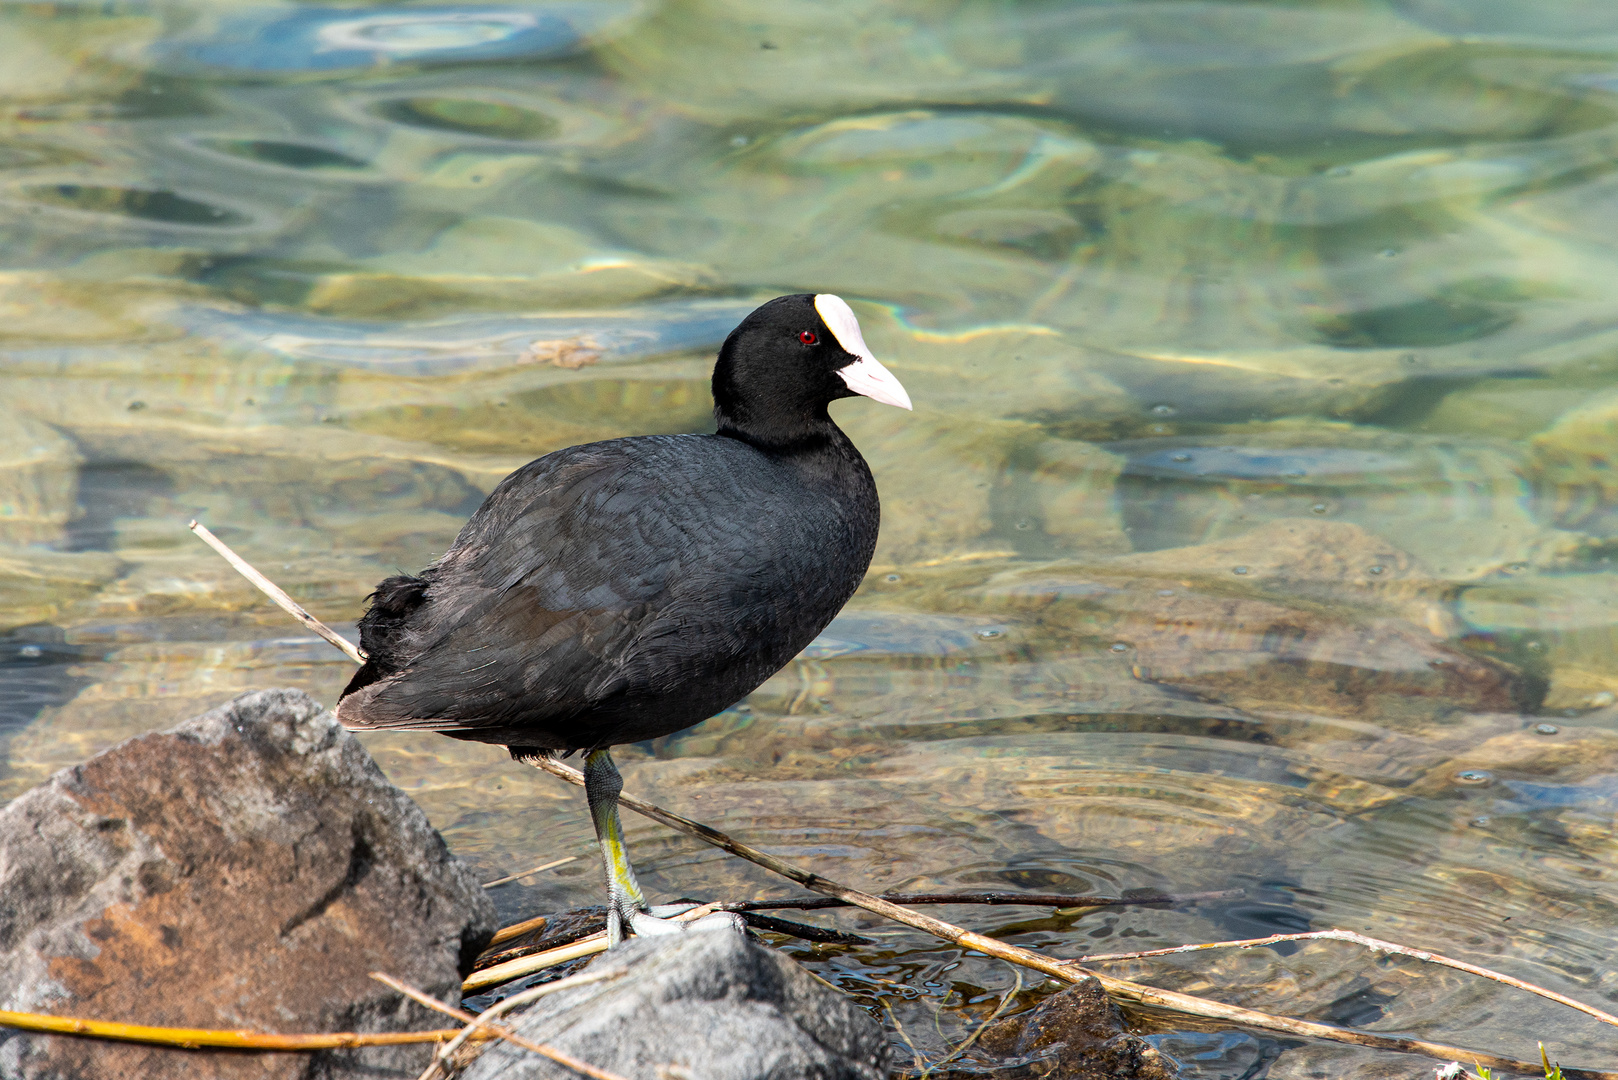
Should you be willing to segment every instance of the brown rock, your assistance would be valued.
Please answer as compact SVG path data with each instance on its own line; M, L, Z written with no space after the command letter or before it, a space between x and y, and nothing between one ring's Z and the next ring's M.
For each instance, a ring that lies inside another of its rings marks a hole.
M979 1038L979 1046L1002 1060L1002 1067L1020 1077L1059 1077L1063 1080L1173 1080L1178 1071L1144 1040L1125 1031L1118 1008L1110 1002L1096 978L1087 978L1050 997L1030 1011L991 1024Z
M359 743L302 692L278 690L252 693L167 731L137 737L66 771L0 809L0 1009L169 1026L296 1032L401 1030L442 1026L430 1015L367 977L384 970L439 997L455 997L462 974L494 928L493 905L407 796L386 780ZM0 1076L6 1080L208 1078L281 1078L412 1075L425 1060L425 1047L278 1055L184 1051L0 1031Z

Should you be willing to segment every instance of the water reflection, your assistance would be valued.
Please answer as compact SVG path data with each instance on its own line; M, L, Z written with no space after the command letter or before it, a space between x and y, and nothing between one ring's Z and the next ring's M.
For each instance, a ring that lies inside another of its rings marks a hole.
M38 204L91 214L109 214L181 226L230 227L249 223L252 219L246 214L168 191L67 184L21 188L22 196Z
M268 165L296 169L363 169L369 163L341 152L311 144L260 139L214 139L202 141L198 145L236 158Z
M165 43L156 50L159 64L172 69L246 74L320 72L367 68L403 61L434 63L552 57L575 51L592 32L630 12L628 5L559 3L529 7L369 9L303 8L289 14L281 8L241 9L199 33Z
M299 685L330 701L349 675L347 661L293 629L183 530L196 515L325 618L348 625L377 579L433 559L500 476L548 449L630 433L704 429L712 349L757 300L787 290L842 292L919 407L903 417L839 403L836 414L871 460L885 501L879 560L852 606L806 653L735 710L624 754L628 785L767 848L868 888L1247 889L1237 903L1064 912L959 909L944 915L1059 954L1340 925L1474 959L1598 1004L1618 991L1608 963L1618 721L1612 540L1618 535L1615 193L1617 38L1600 3L1198 3L712 6L673 1L410 8L17 6L0 10L0 231L0 798L109 744L262 685ZM1250 1005L1526 1055L1541 1038L1564 1063L1603 1063L1595 1026L1471 981L1312 946L1120 964L1118 973ZM580 862L499 892L509 916L595 900L589 829L573 795L485 747L421 735L370 735L372 753L487 877L573 853ZM829 917L880 941L865 951L791 947L942 1059L1013 984L998 966L846 913ZM1157 1045L1195 1077L1381 1076L1387 1059L1359 1050L1187 1031L1158 1020ZM635 860L658 895L781 894L781 884L694 842L631 822Z

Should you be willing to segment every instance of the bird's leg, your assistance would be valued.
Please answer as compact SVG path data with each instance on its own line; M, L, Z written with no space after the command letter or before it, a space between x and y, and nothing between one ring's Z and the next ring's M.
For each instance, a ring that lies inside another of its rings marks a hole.
M642 936L680 931L686 927L650 913L628 857L618 813L617 801L622 788L622 781L607 749L588 752L584 764L585 789L606 872L609 898L608 923L609 948L621 941L625 931ZM660 908L659 915L672 915L696 905L687 904Z
M616 803L622 788L622 780L606 748L587 752L584 763L585 790L606 873L608 893L608 947L615 946L622 939L625 925L631 923L632 914L644 910L646 904L628 857Z
M622 780L606 748L586 754L583 773L585 789L606 872L609 897L607 930L609 947L618 944L627 933L646 936L695 928L707 929L729 927L739 931L745 928L738 915L727 912L715 912L693 922L674 922L673 918L702 905L688 901L652 907L647 906L629 861L618 814L617 802L622 789ZM540 759L549 757L549 751L523 747L511 747L511 753L516 760L539 767Z

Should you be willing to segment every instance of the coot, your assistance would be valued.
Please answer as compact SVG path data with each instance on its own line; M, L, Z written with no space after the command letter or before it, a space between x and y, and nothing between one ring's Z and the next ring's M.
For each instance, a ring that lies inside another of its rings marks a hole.
M359 626L366 661L340 696L336 717L350 728L427 730L507 746L515 759L584 750L586 792L608 872L610 940L670 927L650 914L626 856L615 803L622 784L607 749L612 745L664 736L698 723L740 700L807 646L851 597L867 568L878 536L879 504L873 478L860 453L827 414L829 401L855 395L910 409L904 387L870 354L850 306L833 294L774 298L743 319L719 350L712 381L717 431L714 435L639 436L576 446L548 454L506 477L467 523L448 552L420 573L382 580Z

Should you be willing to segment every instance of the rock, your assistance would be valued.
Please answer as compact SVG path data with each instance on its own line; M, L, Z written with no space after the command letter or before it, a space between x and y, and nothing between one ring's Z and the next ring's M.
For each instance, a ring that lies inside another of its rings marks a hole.
M612 249L575 230L559 224L497 216L473 216L449 227L421 251L380 255L354 264L351 269L317 276L303 302L309 310L332 315L375 317L408 313L414 317L472 309L541 310L593 305L612 306L709 284L707 273L699 266ZM543 159L502 154L497 161L481 155L451 155L422 179L436 187L471 187L481 183L470 178L481 174L491 180L520 180L522 174L543 167ZM508 174L502 177L487 176L496 169Z
M1192 691L1205 699L1248 710L1285 713L1293 711L1373 720L1393 728L1414 726L1461 711L1508 711L1532 707L1537 691L1534 682L1509 666L1453 648L1423 630L1394 619L1350 620L1265 602L1210 597L1189 593L1154 605L1137 591L1116 606L1123 617L1113 626L1114 636L1134 651L1136 677Z
M701 431L713 423L709 372L671 371L666 366L662 371L622 378L591 373L510 394L496 402L435 401L391 404L350 415L344 422L355 430L402 439L412 439L462 451L540 455L577 443L620 437L627 433L657 434ZM536 340L532 343L534 363L586 366L585 357L604 355L582 347L569 352L567 342Z
M141 735L64 772L0 809L0 1008L157 1025L287 1032L388 1031L442 1026L428 1013L367 977L385 971L440 997L457 997L461 975L494 929L494 906L406 795L386 780L359 743L301 691L254 692L165 732ZM265 1078L414 1076L426 1059L423 1046L273 1056L185 1051L0 1031L0 1076L8 1080L59 1078Z
M0 805L47 781L54 774L135 736L169 727L267 685L302 690L319 699L333 700L354 672L348 659L317 639L241 640L235 630L264 634L263 623L228 617L196 625L196 636L210 641L145 640L117 646L108 640L107 626L129 626L129 621L76 626L71 633L76 658L69 681L58 681L62 696L40 708L30 721L10 732L5 743L5 768L0 774ZM398 783L408 788L412 778L390 773Z
M1600 789L1614 787L1618 771L1618 734L1583 723L1550 724L1539 723L1494 735L1431 767L1405 789L1410 795L1439 796L1455 789L1484 787L1500 782L1514 792L1519 805L1554 810L1578 806L1582 800L1597 805L1610 796ZM1580 786L1590 798L1580 800Z
M1292 519L1270 522L1242 536L1206 544L1083 562L1055 562L1007 571L989 580L978 592L988 606L1026 620L1037 620L1045 634L1073 634L1076 649L1106 643L1110 653L1130 662L1134 678L1193 692L1201 699L1245 710L1372 718L1384 725L1408 727L1460 711L1507 712L1532 707L1541 689L1533 677L1509 664L1462 650L1447 640L1454 631L1443 584L1399 548L1351 524Z
M1578 534L1547 527L1531 510L1532 492L1517 450L1509 445L1418 436L1311 421L1284 421L1214 436L1138 439L1108 447L1128 458L1119 486L1119 501L1136 550L1156 550L1238 537L1269 521L1307 519L1353 524L1374 535L1391 539L1436 575L1451 582L1480 580L1515 564L1546 566L1565 564L1577 556L1585 541Z
M1124 1031L1118 1008L1112 1004L1096 979L1088 978L1050 997L1028 1012L1001 1020L985 1028L978 1045L1001 1060L1001 1068L1017 1076L1056 1076L1066 1080L1173 1080L1178 1071L1141 1038ZM999 1075L999 1068L989 1075Z
M887 1043L882 1028L856 1006L787 958L722 927L663 937L633 939L592 963L590 972L633 971L628 977L592 984L543 999L514 1024L520 1034L563 1050L599 1068L630 1077L701 1077L705 1080L876 1080L887 1077ZM464 1074L466 1080L573 1079L577 1074L533 1053L503 1044L491 1047Z
M1287 603L1314 602L1335 610L1343 607L1401 614L1414 623L1428 626L1436 636L1452 632L1450 616L1442 606L1453 588L1398 546L1351 523L1305 518L1285 518L1267 522L1239 536L1187 547L1129 554L1108 562L1108 569L1165 584L1191 579L1209 592L1241 595Z
M1562 415L1587 403L1595 390L1571 378L1558 379L1553 375L1549 378L1532 380L1504 377L1481 380L1449 392L1420 423L1422 433L1466 438L1503 439L1526 442L1551 425Z
M1115 486L1124 461L1118 456L1085 442L1065 439L1049 439L1030 449L1026 473L1027 489L1034 501L1032 520L1019 517L1012 523L1015 531L1037 524L1057 549L1088 555L1122 554L1130 551L1130 542L1118 510Z
M1040 434L1056 434L1065 439L1108 440L1131 435L1157 419L1116 382L1097 369L1109 358L1053 333L1047 328L1017 323L987 326L956 334L929 331L899 318L892 309L862 302L858 312L865 337L879 358L896 372L926 416L943 411L975 419L991 416L1030 421L1040 425Z

